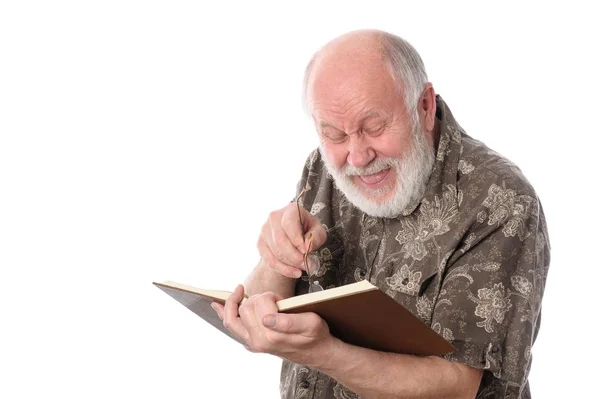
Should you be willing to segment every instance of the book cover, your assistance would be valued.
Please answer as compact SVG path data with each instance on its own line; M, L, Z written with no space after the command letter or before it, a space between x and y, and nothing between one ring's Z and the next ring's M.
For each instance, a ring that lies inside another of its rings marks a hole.
M288 298L277 302L280 312L289 313L315 312L326 321L333 335L350 344L380 351L424 356L448 353L456 350L453 346L409 311L375 286L365 280L360 282L313 293ZM152 283L216 328L238 342L245 343L223 327L222 322L210 305L214 301L224 303L230 293L226 291L205 290L174 282L169 281L161 283Z

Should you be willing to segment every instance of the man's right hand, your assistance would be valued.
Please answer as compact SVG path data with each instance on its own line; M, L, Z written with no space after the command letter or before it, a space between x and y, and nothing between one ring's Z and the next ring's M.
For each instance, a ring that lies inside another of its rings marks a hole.
M313 239L311 251L318 249L326 242L327 234L320 221L300 206L302 226L296 203L291 203L279 210L271 212L268 219L262 228L257 245L261 257L268 267L282 275L291 278L299 278L304 270L304 254L308 247L309 238L312 233Z

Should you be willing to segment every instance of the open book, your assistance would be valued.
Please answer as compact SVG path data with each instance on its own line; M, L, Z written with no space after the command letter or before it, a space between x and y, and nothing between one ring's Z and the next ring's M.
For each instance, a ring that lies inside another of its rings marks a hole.
M455 351L454 347L408 310L367 281L363 281L331 289L293 297L278 301L277 305L280 312L289 313L315 312L326 321L333 335L350 344L381 351L418 355L439 355ZM224 328L222 322L210 305L214 302L224 303L230 293L226 291L205 290L169 281L161 283L152 283L212 325L235 340L244 343Z

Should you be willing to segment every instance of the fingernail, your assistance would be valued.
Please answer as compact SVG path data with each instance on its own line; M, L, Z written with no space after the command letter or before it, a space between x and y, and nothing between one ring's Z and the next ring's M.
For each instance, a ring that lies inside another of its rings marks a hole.
M275 316L273 315L268 315L263 318L263 325L266 327L272 328L275 327L276 321Z

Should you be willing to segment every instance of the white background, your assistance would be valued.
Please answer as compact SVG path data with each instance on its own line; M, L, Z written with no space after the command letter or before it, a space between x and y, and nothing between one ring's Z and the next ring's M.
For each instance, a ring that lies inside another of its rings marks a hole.
M590 325L596 321L599 269L597 233L598 135L598 36L596 13L585 2L502 3L496 6L470 2L326 2L285 3L174 1L3 1L0 10L0 398L215 397L278 398L279 359L248 353L150 284L167 279L207 288L230 289L241 283L257 261L256 237L268 213L292 199L305 157L318 141L300 105L303 68L315 50L337 35L359 28L380 28L405 37L420 51L436 91L443 96L466 131L520 165L538 192L545 208L553 250L540 334L533 350L532 391L535 398L592 397L591 386L597 382L597 331Z

